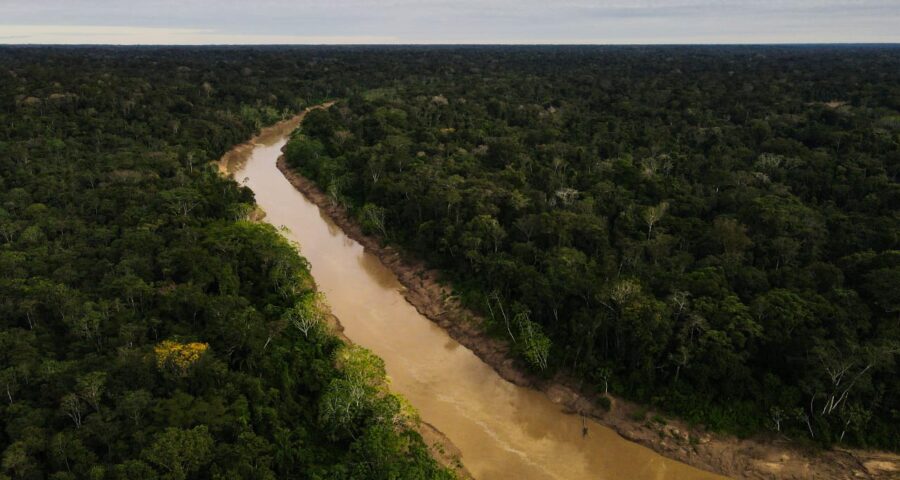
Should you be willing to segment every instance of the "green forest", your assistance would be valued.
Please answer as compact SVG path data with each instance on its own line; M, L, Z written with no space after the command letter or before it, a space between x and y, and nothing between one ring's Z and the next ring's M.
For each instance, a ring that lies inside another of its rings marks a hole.
M793 47L613 47L449 48L424 51L413 62L421 67L369 88L359 85L329 111L312 112L285 152L290 165L315 182L336 201L349 206L367 231L410 251L443 271L467 306L483 314L490 332L509 341L523 365L544 376L562 372L576 376L588 390L621 395L716 430L745 436L770 432L817 443L900 449L900 223L900 51L895 46ZM399 60L418 52L394 51Z
M807 443L900 450L900 48L887 46L629 47L362 47L26 47L0 48L0 479L450 479L455 475L434 461L417 430L417 414L403 399L390 393L383 360L331 333L325 301L317 291L307 263L273 226L253 221L254 193L218 172L214 160L264 127L326 100L338 100L330 109L313 111L286 147L288 163L353 212L365 229L441 270L465 305L482 315L489 334L508 340L520 364L537 376L572 375L588 391L621 396L697 424L742 436L781 435Z
M329 53L264 49L42 48L0 48L0 394L0 479L341 479L454 478L434 461L416 430L417 415L404 401L388 392L383 361L362 348L348 345L331 334L307 264L273 226L248 221L254 203L252 192L221 176L211 162L259 129L333 93L327 68L316 67Z

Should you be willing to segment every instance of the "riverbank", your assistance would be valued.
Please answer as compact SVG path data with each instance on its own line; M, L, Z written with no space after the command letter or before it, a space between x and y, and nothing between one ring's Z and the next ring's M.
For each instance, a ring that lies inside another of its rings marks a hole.
M510 382L542 391L565 411L587 415L612 428L625 438L650 448L665 456L699 468L739 478L895 478L900 472L900 460L896 455L852 450L812 451L803 450L786 440L740 440L730 436L711 434L676 421L657 422L648 419L657 418L655 412L647 411L639 421L635 413L644 409L629 402L614 397L612 411L606 412L596 406L594 397L581 393L573 380L561 374L549 381L536 378L520 368L510 354L506 343L486 335L477 316L465 309L453 298L449 289L440 283L438 273L391 246L383 246L378 239L364 235L361 228L342 206L334 204L315 184L288 168L283 157L278 160L278 168L296 189L317 206L349 237L355 240L393 272L404 287L403 296L421 314L442 327L456 340L468 348Z
M289 135L298 127L308 113L313 110L330 108L336 101L330 101L309 107L298 114L290 118L261 129L257 134L241 144L235 145L216 162L219 172L224 175L229 176L233 172L239 170L248 159L256 145L271 143ZM240 184L242 179L236 179Z

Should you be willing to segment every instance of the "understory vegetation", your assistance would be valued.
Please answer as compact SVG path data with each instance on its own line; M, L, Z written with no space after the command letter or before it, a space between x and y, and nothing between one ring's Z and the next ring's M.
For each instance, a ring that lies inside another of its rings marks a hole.
M361 85L330 110L313 112L287 147L288 163L354 212L368 231L403 246L444 271L465 303L483 314L492 333L507 338L529 368L546 375L565 370L600 392L607 390L725 432L749 435L767 431L817 441L900 450L900 379L896 362L900 344L900 51L896 47L645 47L447 48L394 54L418 68L368 89Z
M29 479L346 479L453 478L453 474L436 464L416 430L416 413L388 390L382 361L368 352L335 338L326 326L327 307L316 291L306 263L272 226L248 221L255 204L252 192L221 176L210 162L260 128L333 93L327 67L330 53L300 49L68 48L0 48L0 426L0 478Z

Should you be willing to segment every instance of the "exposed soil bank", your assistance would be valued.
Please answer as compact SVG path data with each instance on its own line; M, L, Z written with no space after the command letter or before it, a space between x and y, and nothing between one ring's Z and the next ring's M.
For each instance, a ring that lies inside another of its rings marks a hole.
M581 392L575 381L561 374L550 380L539 379L523 370L511 356L507 344L486 334L481 326L482 320L459 304L446 286L439 282L439 273L428 268L421 262L391 246L382 245L378 239L363 234L362 229L343 207L335 204L314 183L290 169L282 156L277 165L288 180L351 238L359 243L393 272L404 287L403 297L421 314L442 327L457 341L471 350L502 377L515 384L540 390L565 411L587 415L612 428L625 438L650 448L665 456L699 468L738 478L761 479L779 478L792 479L826 478L831 479L900 479L900 456L894 454L853 450L809 451L798 447L784 439L740 440L732 436L712 434L677 421L669 420L664 424L647 421L634 421L630 415L640 407L621 399L614 398L610 413L596 407L595 396ZM649 411L645 418L652 418L655 412Z

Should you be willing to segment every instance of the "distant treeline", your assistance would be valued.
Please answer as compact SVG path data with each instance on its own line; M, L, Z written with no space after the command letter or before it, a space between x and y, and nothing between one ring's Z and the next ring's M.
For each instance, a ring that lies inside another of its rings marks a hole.
M355 75L370 68L372 89L358 82L332 110L312 113L287 150L289 163L354 210L366 228L412 250L446 272L465 302L485 315L490 330L508 339L527 365L548 375L561 369L576 375L587 386L645 402L694 422L742 435L771 431L820 442L900 449L900 202L900 47L809 47L459 47L376 50L347 69Z
M329 95L349 93L335 88L334 77L350 83L370 74L352 73L360 67L325 50L141 48L31 48L0 48L0 452L0 479L335 479L453 478L451 473L436 465L416 431L416 412L387 391L383 362L361 348L347 346L327 331L323 307L305 262L274 228L247 220L254 207L252 192L219 175L209 163L258 129Z

